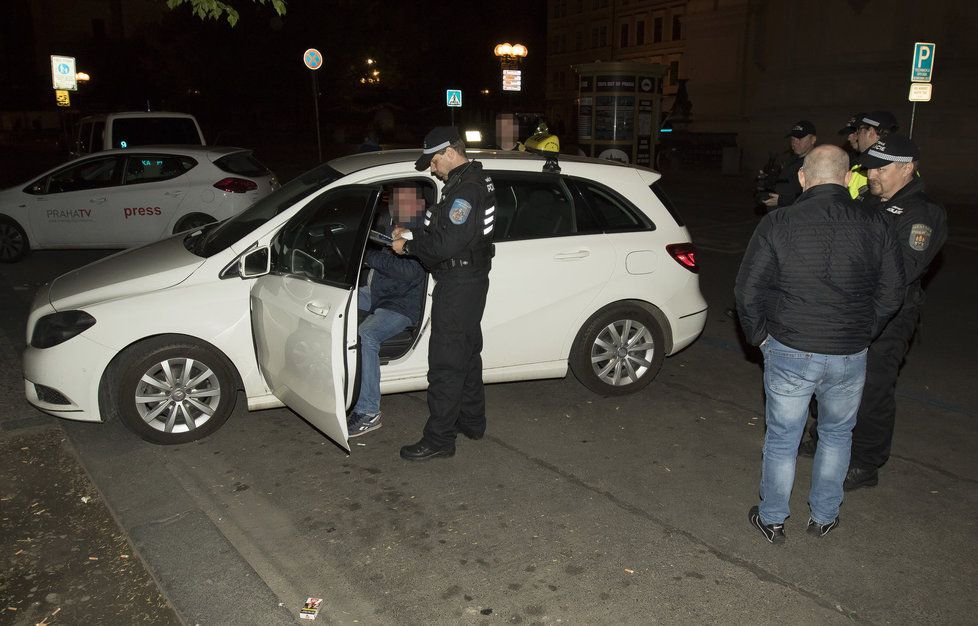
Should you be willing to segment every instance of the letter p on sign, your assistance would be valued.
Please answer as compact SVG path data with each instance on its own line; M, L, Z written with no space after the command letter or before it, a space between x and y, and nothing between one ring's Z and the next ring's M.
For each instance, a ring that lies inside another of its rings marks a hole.
M911 80L913 82L931 82L933 71L934 57L936 46L934 43L919 42L915 43Z

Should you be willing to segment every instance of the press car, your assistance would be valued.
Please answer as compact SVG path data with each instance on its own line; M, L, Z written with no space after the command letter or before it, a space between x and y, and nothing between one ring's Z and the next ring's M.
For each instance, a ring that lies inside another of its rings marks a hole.
M29 317L23 366L28 401L51 415L94 422L116 417L144 439L160 443L184 443L211 434L230 417L240 388L251 410L287 405L347 450L346 414L357 396L357 315L355 294L371 229L384 219L385 188L402 181L416 181L432 202L442 183L413 169L419 150L366 153L334 160L300 176L232 218L106 258L57 278L37 293ZM695 251L684 224L659 187L659 174L651 170L584 158L563 158L560 173L544 171L544 158L525 153L469 151L492 175L496 191L495 255L484 319L484 380L489 383L565 376L569 368L585 386L604 396L634 392L651 383L667 356L689 345L704 328L707 307L699 288ZM382 393L422 390L426 385L429 300L423 322L382 346Z
M20 261L31 249L69 248L124 248L152 242L175 233L234 215L277 187L278 183L273 174L253 157L250 151L236 148L176 146L143 146L136 149L107 150L70 161L39 176L25 184L0 191L0 262Z

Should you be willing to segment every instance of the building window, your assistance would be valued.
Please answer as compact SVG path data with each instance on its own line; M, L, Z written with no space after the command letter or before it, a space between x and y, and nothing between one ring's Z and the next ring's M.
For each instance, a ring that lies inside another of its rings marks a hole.
M682 39L682 16L674 14L672 17L672 40L676 41Z
M655 17L653 23L653 43L661 43L663 36L663 17Z
M575 51L582 51L583 49L584 34L583 31L576 31L575 36Z
M600 47L604 47L608 46L608 26L600 26Z
M628 41L629 37L629 25L624 23L620 27L620 48L625 48L629 45Z
M554 17L557 18L566 16L567 12L567 0L556 0L554 7Z
M678 85L679 63L678 59L670 62L669 67L669 85L674 86Z
M592 42L591 47L596 49L599 45L599 31L597 27L593 27L591 35L592 35Z
M645 20L640 20L636 22L636 29L635 46L641 46L645 44Z

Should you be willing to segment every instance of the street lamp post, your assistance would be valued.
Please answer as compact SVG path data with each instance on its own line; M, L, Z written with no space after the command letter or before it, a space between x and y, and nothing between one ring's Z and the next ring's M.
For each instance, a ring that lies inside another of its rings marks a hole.
M501 72L501 84L503 92L520 92L522 88L522 59L528 55L528 48L522 44L499 43L494 47L494 55L500 60Z

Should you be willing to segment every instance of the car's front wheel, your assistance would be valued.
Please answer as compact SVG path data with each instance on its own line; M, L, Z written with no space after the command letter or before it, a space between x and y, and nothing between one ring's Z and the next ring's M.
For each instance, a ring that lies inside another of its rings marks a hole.
M233 372L225 357L213 348L177 338L163 338L133 345L119 359L110 378L110 413L117 414L124 425L145 440L160 444L179 444L194 441L212 434L226 422L233 410L237 391Z
M615 396L633 393L647 386L661 370L665 355L663 332L658 322L646 309L636 305L620 305L595 313L581 329L573 345L569 362L571 369L580 382L593 391L604 396Z
M173 232L174 234L185 231L192 230L213 222L217 220L207 214L199 213L190 213L179 220L174 227Z
M0 217L0 262L9 263L15 262L20 260L26 256L30 250L28 238L26 233L22 227L15 221L9 218L4 217Z

